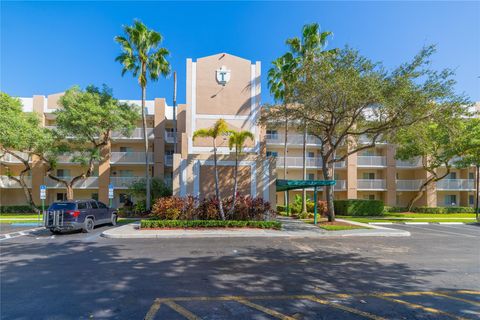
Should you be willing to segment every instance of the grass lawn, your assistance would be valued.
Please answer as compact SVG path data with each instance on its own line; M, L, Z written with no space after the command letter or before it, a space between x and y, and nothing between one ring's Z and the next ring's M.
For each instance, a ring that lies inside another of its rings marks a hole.
M467 223L476 222L475 214L464 213L450 214L433 214L411 213L387 213L382 216L374 216L370 217L366 216L337 216L338 218L345 219L353 221L365 223L386 222L400 223L403 222L463 222Z
M336 221L332 223L327 221L326 219L322 218L323 219L319 219L317 225L318 227L328 231L338 231L345 230L364 229L370 229L367 227L359 226L338 221ZM302 219L302 221L309 224L313 224L315 220L311 219Z

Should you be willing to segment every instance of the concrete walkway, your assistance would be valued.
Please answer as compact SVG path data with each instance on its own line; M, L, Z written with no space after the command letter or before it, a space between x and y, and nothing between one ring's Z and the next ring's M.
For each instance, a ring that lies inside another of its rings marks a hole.
M337 231L328 231L307 223L289 218L281 217L277 219L282 222L282 230L277 230L245 228L207 229L175 229L141 230L139 227L139 221L122 226L104 231L101 236L108 238L127 238L131 239L136 238L140 239L151 238L207 238L236 237L288 237L311 238L336 237L369 236L384 236L388 237L399 236L410 236L410 232L404 230L400 230L389 228L348 221L349 223L370 228L371 229L360 229ZM337 221L342 221L347 222L338 218Z

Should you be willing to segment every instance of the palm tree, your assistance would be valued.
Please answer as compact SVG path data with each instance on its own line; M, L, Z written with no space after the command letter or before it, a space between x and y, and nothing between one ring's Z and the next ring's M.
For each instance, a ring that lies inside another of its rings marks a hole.
M225 220L225 215L224 213L222 201L219 190L219 184L217 164L217 151L216 140L217 138L228 134L231 132L228 128L227 122L223 119L218 119L215 123L212 128L206 129L199 129L194 132L192 139L194 140L198 137L208 138L212 138L213 144L214 165L215 185L215 191L217 200L219 203L219 210L222 220Z
M291 103L290 99L294 82L296 81L298 64L298 59L295 58L292 53L289 52L278 58L272 62L273 67L268 72L268 84L271 92L275 100L283 102L283 108L285 120L284 127L284 147L283 156L284 160L283 169L284 173L283 178L287 179L287 162L286 158L288 149L287 145L288 137L288 103ZM285 191L284 204L287 205L287 199L286 195L287 191Z
M320 32L320 26L316 23L303 25L301 39L297 37L288 39L286 42L290 47L291 52L299 59L299 71L303 81L308 81L310 77L311 71L315 62L319 60L323 54L336 52L335 49L327 51L323 50L327 44L327 39L332 33L328 31ZM303 179L306 180L306 144L308 128L306 124L303 124ZM302 211L306 213L306 190L303 188L302 203ZM327 186L327 190L331 187Z
M237 194L238 184L237 178L238 176L238 160L239 154L241 154L245 144L246 139L251 139L249 140L254 141L254 135L249 131L241 131L239 132L231 132L229 139L229 149L235 148L235 158L234 179L233 200L231 209L230 210L230 214L233 214L235 206Z
M113 39L120 44L122 53L114 59L123 65L122 76L127 72L132 72L133 76L138 78L138 83L141 88L142 119L143 135L145 146L145 164L146 186L146 209L149 210L151 199L150 195L151 191L150 180L148 150L149 148L147 134L147 127L145 111L145 106L147 78L152 81L157 81L160 76L167 76L170 71L170 65L166 58L169 53L167 49L160 47L162 40L162 35L154 30L148 29L140 20L135 20L133 26L123 26L125 36L117 36Z

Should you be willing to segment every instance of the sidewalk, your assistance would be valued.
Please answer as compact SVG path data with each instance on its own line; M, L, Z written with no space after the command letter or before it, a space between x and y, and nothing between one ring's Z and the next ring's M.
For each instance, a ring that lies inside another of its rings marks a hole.
M337 231L328 231L307 223L289 218L282 217L276 219L282 222L282 230L257 229L249 228L208 229L202 230L197 229L139 230L139 221L122 226L104 231L101 235L106 238L126 238L130 239L161 238L211 238L234 237L288 237L311 238L341 237L364 236L382 236L386 237L405 236L410 236L410 232L406 231L355 222L348 221L348 223L367 227L372 229L360 229ZM341 219L336 220L347 222Z

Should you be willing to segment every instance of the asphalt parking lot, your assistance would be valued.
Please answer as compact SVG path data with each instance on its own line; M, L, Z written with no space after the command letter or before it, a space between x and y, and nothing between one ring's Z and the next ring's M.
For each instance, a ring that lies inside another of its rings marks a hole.
M480 227L475 225L403 225L393 227L411 231L412 237L387 238L371 237L366 238L304 239L229 238L215 239L106 239L99 235L110 226L98 228L91 234L76 233L54 236L45 231L0 241L1 293L1 319L269 319L480 319Z

